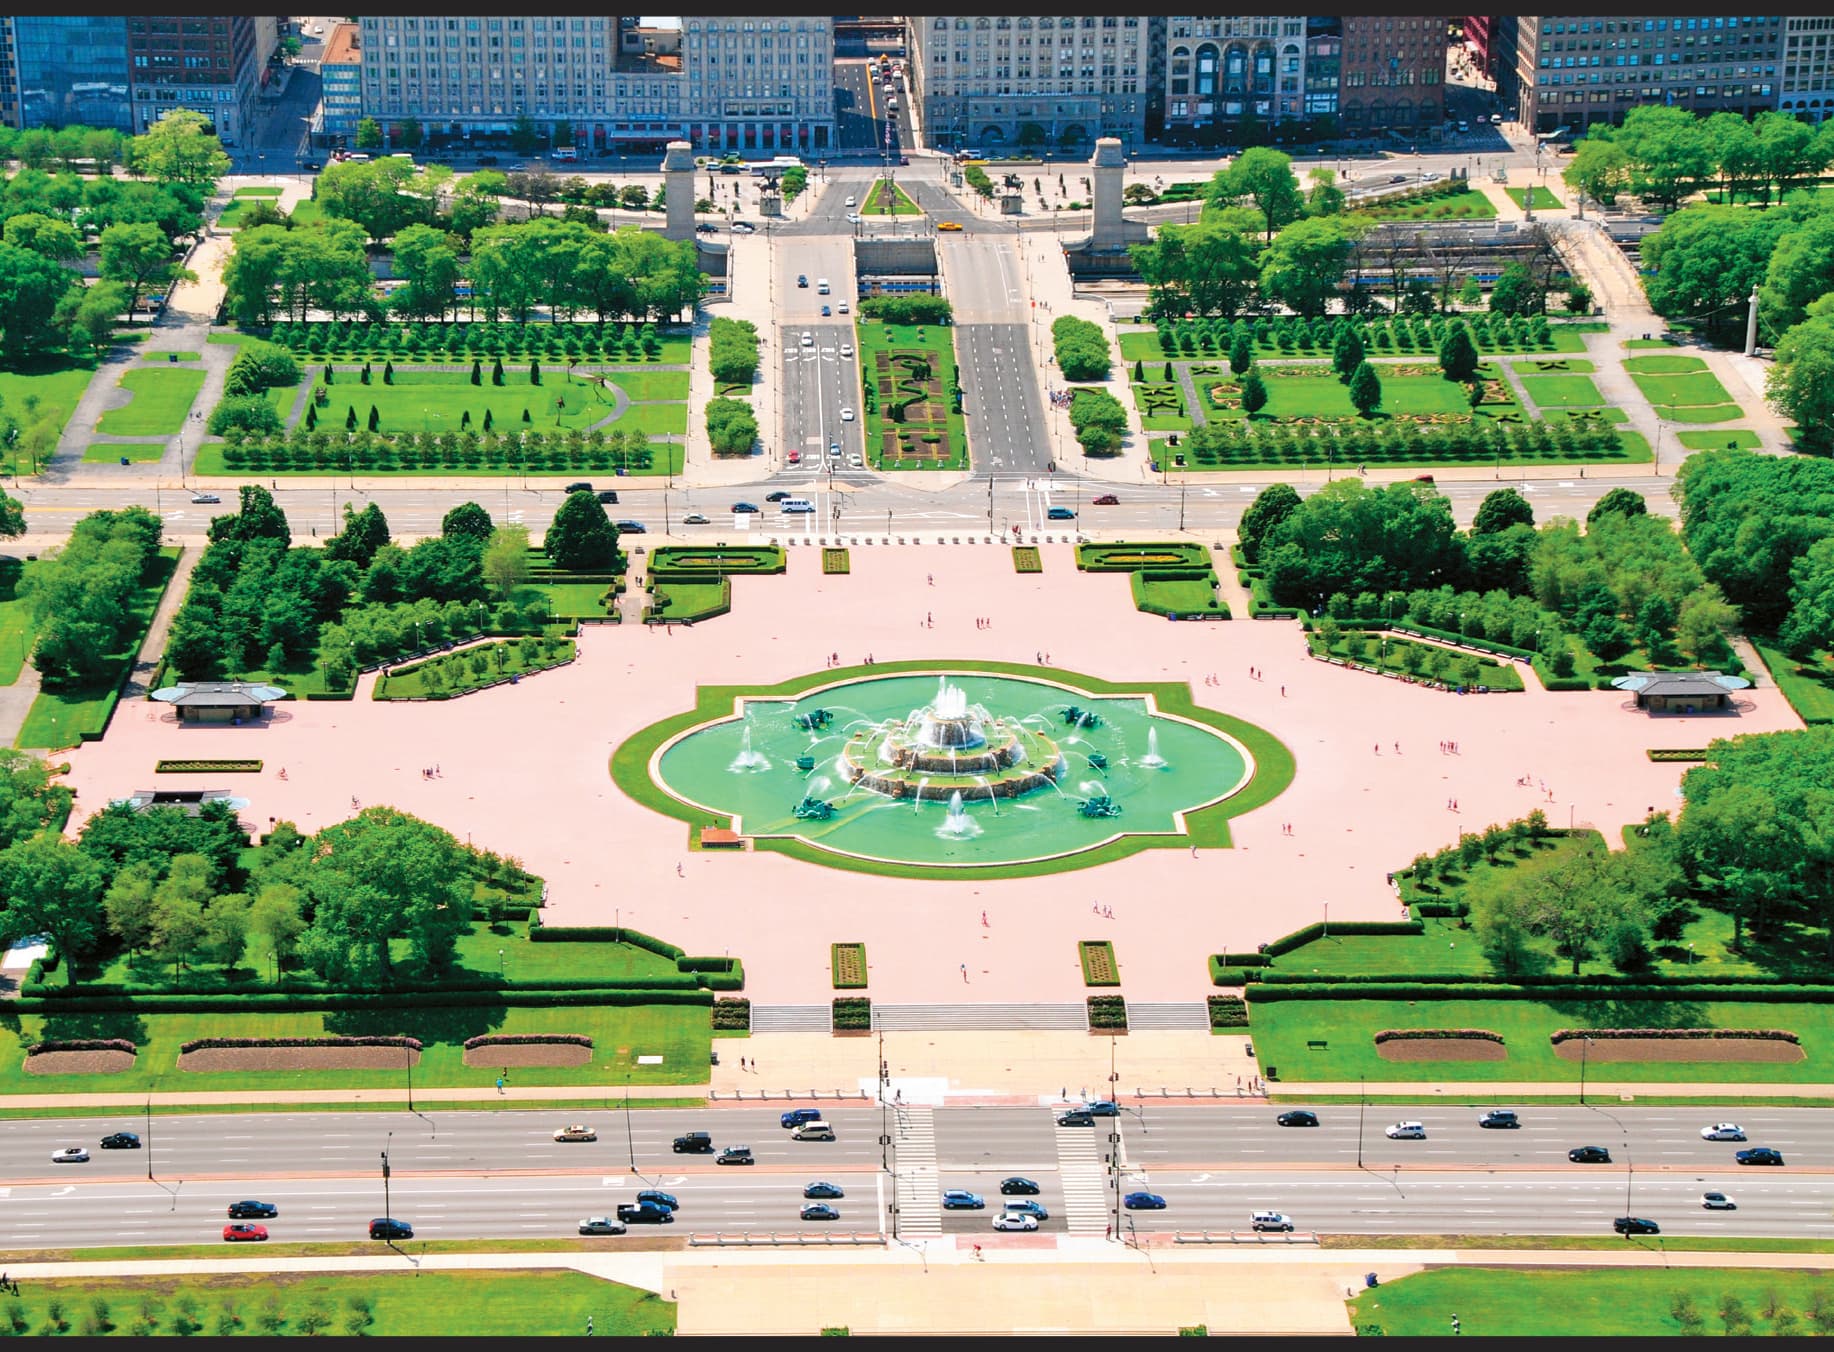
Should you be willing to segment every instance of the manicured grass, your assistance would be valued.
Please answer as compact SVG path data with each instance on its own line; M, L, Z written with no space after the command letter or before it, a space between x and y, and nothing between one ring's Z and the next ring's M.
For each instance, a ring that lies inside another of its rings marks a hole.
M1539 407L1587 407L1603 405L1604 400L1593 381L1585 375L1567 375L1522 376L1522 385L1529 398Z
M904 215L922 215L921 210L901 187L882 179L876 179L859 199L858 213L863 216ZM883 204L882 194L888 185L896 196L892 208L888 211Z
M1388 1336L1450 1336L1452 1313L1459 1317L1462 1335L1568 1337L1584 1340L1630 1336L1721 1335L1727 1330L1718 1313L1723 1296L1736 1295L1752 1320L1753 1333L1780 1331L1761 1313L1771 1292L1797 1315L1796 1333L1810 1331L1802 1311L1825 1278L1821 1272L1780 1269L1664 1267L1523 1269L1514 1268L1448 1267L1413 1274L1365 1291L1350 1302L1354 1325L1379 1325ZM1671 1302L1679 1294L1687 1294L1703 1323L1689 1331L1673 1316ZM1656 1248L1661 1240L1632 1240L1639 1247Z
M1834 722L1834 659L1824 652L1817 652L1810 660L1799 663L1778 646L1774 640L1752 636L1752 642L1777 685L1799 717L1809 724Z
M24 659L34 639L35 627L28 604L19 594L18 586L25 573L36 565L13 556L0 556L0 686L10 685L17 681L23 668Z
M1685 447L1691 450L1706 450L1728 447L1740 449L1758 449L1762 443L1758 434L1748 429L1721 429L1712 431L1683 430L1676 433L1677 440Z
M596 1335L627 1336L674 1333L677 1307L654 1293L570 1271L516 1270L417 1271L404 1266L401 1272L315 1273L218 1273L196 1276L29 1279L9 1304L8 1317L25 1320L21 1331L53 1335L66 1329L86 1335L266 1334L266 1320L278 1319L273 1335L325 1334L441 1338L460 1328L466 1336L519 1338L583 1334L589 1316ZM110 1313L107 1328L90 1326L96 1301L105 1301ZM366 1301L370 1317L350 1324L352 1299ZM63 1329L51 1324L48 1310L54 1301L62 1306ZM155 1311L152 1327L136 1328L145 1309ZM196 1304L190 1323L177 1305L182 1300Z
M138 436L174 435L181 430L205 379L204 371L169 365L153 365L129 369L121 378L120 387L132 392L133 398L125 407L108 411L99 420L97 431L105 435Z
M1223 731L1241 742L1255 761L1255 774L1249 784L1224 802L1186 813L1186 836L1152 837L1129 835L1071 856L973 868L976 880L1052 875L1128 857L1146 848L1229 847L1229 819L1271 802L1289 787L1296 768L1290 749L1260 727L1198 705L1187 683L1141 681L1118 684L1081 673L1020 663L949 662L946 669L1045 678L1057 677L1092 694L1151 693L1160 711ZM618 788L641 804L684 824L688 849L698 849L697 828L710 825L731 828L732 818L689 807L657 785L647 772L651 756L668 739L699 724L730 714L735 698L794 694L832 682L911 671L935 672L937 662L911 661L811 672L772 686L698 686L696 705L628 737L612 754L612 777ZM755 839L753 847L840 869L884 876L961 881L963 869L841 856L792 838Z
M1545 186L1537 185L1531 188L1505 188L1506 195L1519 206L1527 210L1561 209L1564 205L1563 201Z
M133 606L135 623L129 627L125 649L109 655L115 674L100 685L41 689L28 711L14 745L34 749L71 747L101 734L116 703L125 667L136 654L182 550L175 546L163 547L153 577L136 591Z
M1697 1000L1680 990L1672 1000L1581 999L1554 995L1548 1002L1520 999L1356 999L1347 990L1341 999L1250 1001L1251 1020L1260 1063L1278 1068L1280 1079L1291 1081L1532 1081L1577 1085L1580 1064L1555 1056L1549 1035L1561 1028L1669 1026L1791 1029L1800 1035L1806 1058L1789 1063L1618 1061L1591 1060L1590 1077L1641 1083L1668 1082L1751 1084L1825 1083L1834 1073L1834 1010L1811 1003L1723 1002ZM1503 1035L1508 1053L1505 1060L1478 1062L1390 1062L1380 1057L1373 1042L1374 1033L1389 1028L1480 1028ZM1307 1044L1322 1037L1328 1046L1315 1050ZM1448 944L1475 943L1469 936Z

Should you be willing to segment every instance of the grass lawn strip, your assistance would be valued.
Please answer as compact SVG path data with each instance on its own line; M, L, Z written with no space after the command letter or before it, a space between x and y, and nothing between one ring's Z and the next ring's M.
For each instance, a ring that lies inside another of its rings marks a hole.
M131 392L133 400L124 407L104 412L96 430L105 435L136 436L171 436L179 432L204 383L205 371L168 364L132 368L123 374L119 386Z
M948 670L1045 679L1059 678L1092 695L1150 693L1160 711L1217 729L1237 739L1254 759L1255 771L1250 783L1225 801L1185 814L1186 836L1124 836L1100 846L1062 857L975 868L976 878L1048 876L1130 856L1148 848L1227 847L1231 841L1228 820L1272 801L1289 786L1296 768L1290 749L1257 726L1196 704L1188 683L1113 682L1076 672L1021 663L951 662L941 665ZM806 673L773 686L698 686L695 706L629 736L611 756L613 782L636 802L683 823L690 849L697 849L700 826L732 827L730 815L712 814L679 801L651 779L648 767L653 754L669 739L703 723L730 716L736 699L795 694L832 683L909 671L935 672L940 664L932 661L884 662ZM827 866L874 875L960 882L961 869L841 856L786 837L755 839L752 847Z
M34 1278L23 1284L3 1315L19 1332L130 1336L212 1333L291 1335L326 1333L437 1338L459 1328L467 1337L521 1337L583 1334L590 1316L595 1334L626 1336L674 1333L677 1307L654 1293L575 1272L520 1269L453 1272L231 1273L175 1277ZM108 1309L106 1324L95 1320L98 1304ZM51 1305L61 1306L61 1322L50 1319ZM197 1307L188 1322L181 1300Z

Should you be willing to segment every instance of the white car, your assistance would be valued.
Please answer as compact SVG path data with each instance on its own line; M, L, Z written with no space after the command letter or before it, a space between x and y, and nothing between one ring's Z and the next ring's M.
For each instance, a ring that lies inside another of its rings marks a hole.
M1722 1209L1727 1210L1738 1209L1735 1201L1722 1192L1716 1191L1703 1192L1702 1204L1704 1209Z
M844 343L840 346L839 353L842 358L852 358L854 354L853 346L849 343ZM843 313L847 310L844 302L841 307Z
M1700 1135L1703 1140L1722 1141L1743 1141L1748 1138L1742 1127L1734 1123L1719 1123L1701 1129Z
M90 1157L88 1150L80 1145L61 1148L53 1152L51 1159L53 1163L89 1163Z
M854 411L851 406L843 406L840 411L840 417L842 422L849 422L853 421L855 416Z
M1038 1221L1032 1216L1017 1212L1006 1212L992 1218L992 1228L1001 1231L1034 1231L1038 1229Z
M620 1235L626 1233L626 1227L624 1223L608 1217L600 1216L583 1219L579 1222L578 1231L581 1235Z
M1386 1128L1385 1135L1391 1139L1425 1139L1427 1134L1423 1123L1417 1122L1399 1122Z
M557 1129L553 1134L553 1139L558 1142L592 1142L597 1140L596 1131L589 1126L576 1124Z

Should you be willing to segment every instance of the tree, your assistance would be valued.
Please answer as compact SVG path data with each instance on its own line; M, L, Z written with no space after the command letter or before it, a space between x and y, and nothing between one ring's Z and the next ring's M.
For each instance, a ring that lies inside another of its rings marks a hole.
M1545 308L1545 289L1538 285L1526 266L1519 262L1511 262L1502 270L1490 293L1489 306L1492 312L1508 315L1523 316L1542 314Z
M1229 364L1232 373L1238 376L1244 375L1254 363L1254 347L1252 337L1245 332L1236 334L1230 345L1229 354Z
M1484 498L1475 516L1471 530L1473 535L1495 534L1516 525L1534 526L1534 509L1515 487L1493 490Z
M526 526L511 523L493 531L483 551L481 566L483 578L500 599L509 599L529 576L529 532Z
M544 550L556 567L570 571L585 571L612 567L616 561L618 532L591 493L579 491L569 494L558 509L544 536Z
M364 117L358 123L355 134L355 146L359 151L372 152L382 149L384 142L382 126L375 117Z
M445 537L464 536L482 542L491 540L494 528L488 512L475 502L466 502L447 511L442 519L441 532Z
M1291 168L1291 157L1265 146L1253 146L1242 152L1228 168L1218 171L1212 182L1210 200L1216 206L1230 205L1245 198L1251 200L1265 221L1265 238L1272 239L1276 230L1300 217L1305 205L1298 181Z
M1347 382L1357 367L1363 363L1366 353L1361 336L1355 328L1347 324L1338 331L1333 347L1332 365L1341 380Z
M1365 360L1357 366L1351 377L1348 391L1351 402L1363 418L1371 417L1382 401L1382 386L1374 367Z
M1647 515L1648 508L1644 498L1633 490L1621 487L1610 490L1599 498L1586 516L1586 525L1590 528L1603 518L1610 515L1629 516Z
M1340 217L1299 219L1284 227L1262 255L1261 288L1268 297L1305 316L1323 315L1344 276L1352 247L1361 227Z
M1251 366L1241 377L1239 383L1241 399L1244 412L1251 416L1259 412L1268 402L1268 392L1265 381L1257 368Z
M198 112L181 108L168 111L142 135L134 137L129 145L128 161L136 171L162 183L175 183L208 190L230 169L230 160L217 137L204 131L208 121Z
M1287 483L1275 483L1260 492L1251 505L1244 513L1238 526L1238 538L1242 547L1244 557L1251 565L1257 561L1262 543L1268 533L1280 524L1300 506L1301 499L1295 490Z
M1439 347L1438 358L1442 371L1447 379L1462 382L1473 381L1479 369L1479 354L1468 327L1463 321L1455 321L1449 328Z
M1629 156L1621 145L1589 135L1577 144L1573 157L1562 172L1563 182L1577 194L1591 197L1603 207L1610 207L1628 184L1630 176Z
M66 964L75 964L90 956L102 926L103 872L95 859L61 836L36 836L15 842L0 853L0 895L5 897L5 909L0 911L0 937L9 943L38 932L49 935Z

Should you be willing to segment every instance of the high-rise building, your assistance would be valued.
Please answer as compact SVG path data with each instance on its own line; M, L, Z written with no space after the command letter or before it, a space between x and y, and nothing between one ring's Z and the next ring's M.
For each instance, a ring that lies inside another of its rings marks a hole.
M257 21L246 15L204 17L133 14L126 21L134 130L141 133L175 108L186 107L208 118L224 146L233 146L252 133L256 94L271 51L257 50ZM274 27L271 16L265 25L270 36Z
M1144 137L1156 26L1149 17L907 16L910 38L909 76L922 108L922 122L929 144L956 147L1037 146L1087 154L1098 137L1115 136L1131 144Z
M135 130L130 95L127 23L123 17L98 15L54 16L19 15L0 17L0 115L11 125L30 128L84 125L127 131Z
M1306 115L1307 19L1302 16L1170 16L1166 21L1165 99L1164 138L1173 143L1210 138L1247 122L1277 132L1280 124L1299 123Z
M326 39L320 64L321 100L319 119L313 132L331 137L351 137L363 116L361 28L351 21L334 24Z
M1834 56L1829 49L1834 46L1834 19L1827 16L1798 16L1784 18L1782 65L1779 86L1779 108L1803 120L1818 123L1834 114Z
M1537 133L1582 129L1599 122L1620 122L1631 108L1652 104L1681 107L1702 115L1727 110L1749 115L1778 106L1785 20L1779 16L1723 16L1648 16L1517 16L1514 90L1518 119Z
M1410 138L1436 138L1442 130L1445 110L1444 82L1448 25L1444 16L1347 16L1343 18L1338 117L1344 134L1351 137L1391 131Z

